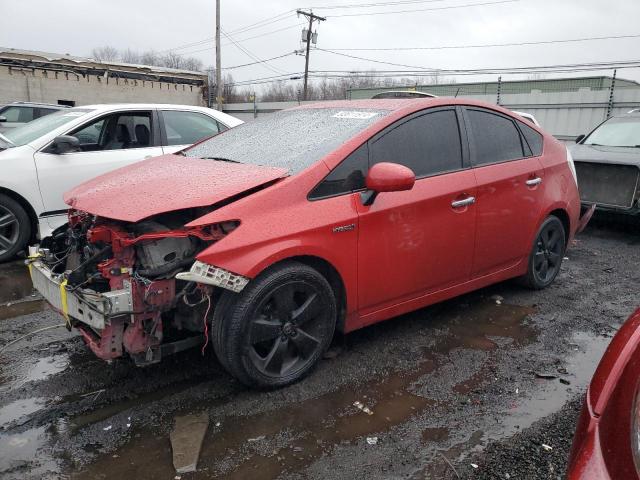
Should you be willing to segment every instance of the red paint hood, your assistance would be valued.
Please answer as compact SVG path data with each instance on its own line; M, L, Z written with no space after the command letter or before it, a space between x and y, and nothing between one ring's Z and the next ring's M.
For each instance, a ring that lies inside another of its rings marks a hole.
M287 170L276 168L186 157L179 155L164 155L121 168L83 183L64 194L64 201L73 208L107 218L132 222L136 222L156 214L188 208L207 206L224 200L287 175Z

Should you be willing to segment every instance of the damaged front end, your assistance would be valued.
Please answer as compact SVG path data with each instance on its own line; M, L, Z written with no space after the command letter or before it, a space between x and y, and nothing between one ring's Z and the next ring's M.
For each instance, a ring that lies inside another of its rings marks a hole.
M136 223L111 220L76 211L70 212L68 224L54 231L50 237L45 238L37 249L32 248L28 262L34 286L51 305L63 314L69 328L77 328L90 348L100 359L111 360L127 354L140 366L160 361L162 357L206 342L207 328L206 317L212 311L219 288L241 291L248 279L194 260L196 254L227 235L239 225L234 221L200 227L184 227L185 219L202 215L200 208L158 215Z

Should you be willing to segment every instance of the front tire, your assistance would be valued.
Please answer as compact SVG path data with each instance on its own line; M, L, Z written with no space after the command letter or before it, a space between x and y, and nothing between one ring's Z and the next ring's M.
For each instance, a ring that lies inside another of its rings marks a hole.
M251 387L268 388L282 387L300 380L314 368L330 344L336 324L337 310L335 295L327 280L316 270L306 265L291 261L276 266L261 274L247 285L241 293L237 294L227 291L222 294L214 313L212 333L214 349L219 360L225 369L244 384Z
M6 195L0 194L0 263L10 260L18 253L25 248L31 236L31 223L28 215L22 206L12 198Z
M526 275L522 279L524 284L528 287L534 289L543 289L550 285L555 279L560 270L566 247L566 235L564 226L558 217L551 215L545 219L545 220L538 230L528 262L528 270Z

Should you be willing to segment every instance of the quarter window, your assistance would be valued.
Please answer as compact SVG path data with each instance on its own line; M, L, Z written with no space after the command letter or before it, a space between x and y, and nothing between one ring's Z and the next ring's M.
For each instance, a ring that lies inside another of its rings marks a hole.
M202 139L213 135L219 133L220 129L216 120L206 115L194 112L174 111L162 111L165 126L167 141L167 145L183 145L192 144Z
M370 143L370 165L385 162L399 163L412 169L417 177L423 177L462 169L462 153L459 129L455 110L440 110L412 118L394 127Z
M538 156L542 155L543 147L543 139L542 135L527 125L523 122L518 121L518 124L522 133L524 136L533 156Z
M467 109L467 113L471 128L471 134L474 142L475 150L474 161L475 165L483 165L495 163L522 158L525 156L523 149L521 136L513 121L505 117L485 111L472 109Z
M368 147L365 143L346 158L327 175L324 180L317 185L314 190L310 193L309 198L311 200L334 196L355 191L360 190L365 188L365 179L368 169Z

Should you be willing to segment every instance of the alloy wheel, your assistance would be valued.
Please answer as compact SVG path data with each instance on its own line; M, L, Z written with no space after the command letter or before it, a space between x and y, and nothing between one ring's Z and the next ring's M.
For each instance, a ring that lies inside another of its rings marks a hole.
M0 256L13 248L19 240L20 232L20 227L19 220L13 212L0 204Z
M533 266L534 274L541 283L545 284L551 281L557 274L560 268L564 251L564 233L559 229L555 223L549 223L540 233L536 242L536 250L534 255Z
M323 329L329 312L321 306L321 296L314 286L301 280L295 280L276 286L265 296L256 309L250 324L249 341L249 357L255 368L264 375L272 377L284 377L304 369L315 360L316 354L323 346Z

